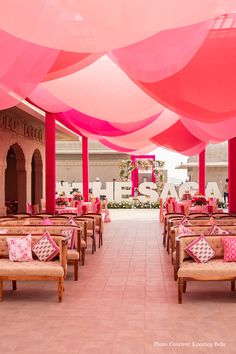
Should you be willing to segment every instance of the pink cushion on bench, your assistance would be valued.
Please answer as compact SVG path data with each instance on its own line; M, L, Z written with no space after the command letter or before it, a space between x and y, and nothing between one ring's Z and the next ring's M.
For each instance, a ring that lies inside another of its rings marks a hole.
M222 239L224 250L224 261L227 262L236 262L236 237L230 236L226 237L223 237Z
M214 250L208 243L203 234L200 235L200 236L188 245L186 246L184 250L197 262L200 263L205 263L207 262L214 257L215 257L216 254Z
M34 246L32 249L32 250L36 256L37 256L40 261L49 261L53 259L59 252L59 248L52 238L49 232L47 230L39 240Z
M10 261L19 262L27 262L33 260L32 256L31 243L31 235L29 235L25 237L17 237L7 238L8 249L9 253L9 259Z

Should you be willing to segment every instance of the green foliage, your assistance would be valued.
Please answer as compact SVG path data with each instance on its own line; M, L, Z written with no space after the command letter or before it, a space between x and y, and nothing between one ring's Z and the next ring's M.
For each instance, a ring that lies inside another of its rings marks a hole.
M111 209L159 209L160 207L160 203L158 202L151 202L149 201L145 202L141 202L137 200L133 200L135 201L126 201L116 202L116 201L108 203L108 208Z

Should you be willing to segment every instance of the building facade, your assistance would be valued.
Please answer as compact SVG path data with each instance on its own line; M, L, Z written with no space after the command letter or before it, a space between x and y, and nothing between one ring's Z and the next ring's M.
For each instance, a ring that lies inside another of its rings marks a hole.
M228 142L224 142L219 144L211 144L207 146L206 151L206 184L209 182L215 182L217 183L221 193L223 194L223 192L225 181L228 176ZM188 178L190 182L191 181L198 182L198 155L188 157L187 163L182 164L176 167L179 169L187 169Z
M26 202L40 205L41 198L43 198L45 194L45 117L44 113L26 102L12 108L0 111L0 137L1 141L0 158L0 183L1 187L0 200L0 215L4 215L11 212L26 212ZM56 135L56 139L61 140L74 140L79 138L75 135L57 124Z
M103 183L115 180L120 181L120 172L119 165L122 159L128 159L129 155L122 153L116 152L104 146L98 142L89 140L89 181L94 182L98 179ZM80 140L72 142L67 142L57 141L56 156L56 173L58 182L65 181L69 183L76 182L82 182L82 144Z

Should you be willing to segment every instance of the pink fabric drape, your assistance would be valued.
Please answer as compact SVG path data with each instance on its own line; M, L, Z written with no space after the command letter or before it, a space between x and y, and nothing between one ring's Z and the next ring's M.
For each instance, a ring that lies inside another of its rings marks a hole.
M89 116L116 123L126 123L137 122L157 114L163 110L163 106L153 99L137 86L106 54L95 62L84 69L70 75L42 83L41 85L54 95L61 101L72 108Z
M226 17L232 22L226 22L227 26L223 24L222 29L212 29L204 42L196 54L182 70L170 77L154 83L149 83L141 81L136 81L147 93L168 108L186 117L205 122L217 122L223 120L232 118L236 116L236 102L235 98L236 82L236 72L235 68L236 56L236 28L234 26L236 22L236 14Z
M59 54L59 50L52 49L36 45L14 37L0 30L0 46L2 49L0 59L0 109L3 109L11 107L17 104L31 93L38 84L42 81Z
M102 0L98 1L90 0L83 1L79 0L75 1L24 0L19 1L10 0L1 2L0 23L0 28L20 38L42 45L62 50L89 53L101 52L116 48L120 48L147 38L156 33L167 29L185 26L212 18L220 14L235 10L235 2L231 0L213 0L209 1L203 0L180 0L176 1L170 0L130 0L125 2L121 0Z
M157 144L176 151L183 153L189 149L193 148L201 143L201 141L191 134L184 126L181 121L179 121L176 123L171 127L162 133L159 134L150 139L153 143Z
M189 26L177 28L160 32L140 42L113 51L111 56L115 62L135 80L138 80L146 82L153 82L161 80L178 72L187 64L197 51L205 39L212 22L213 21L207 21Z

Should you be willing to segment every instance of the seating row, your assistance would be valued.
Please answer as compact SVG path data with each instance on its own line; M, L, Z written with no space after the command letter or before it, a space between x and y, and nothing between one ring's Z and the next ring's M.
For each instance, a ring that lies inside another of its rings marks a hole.
M232 215L221 215L221 218L218 218L206 215L199 215L195 218L187 218L183 215L167 214L165 218L163 234L163 245L167 247L168 254L171 250L171 258L174 269L174 279L178 281L178 302L182 304L182 298L183 294L186 290L187 281L231 281L231 290L235 291L236 269L236 262L233 256L236 249L234 250L236 243L236 217ZM225 242L230 242L230 246L227 252L231 255L233 261L229 260L225 261ZM198 253L204 258L200 260L194 257L194 252ZM182 227L184 222L186 226Z
M35 260L28 262L10 262L6 246L7 238L14 237L24 237L28 235L33 235L32 244L36 239L41 237L47 231L60 245L59 259L65 259L67 264L73 264L74 268L74 280L78 281L78 276L79 260L81 265L85 265L85 256L89 237L92 241L92 253L96 252L96 239L98 234L99 240L99 248L103 243L103 224L102 217L98 214L91 214L73 218L64 216L44 218L45 217L32 217L26 216L5 218L0 216L0 236L2 244L0 247L0 301L2 298L2 281L7 279L13 281L13 289L16 289L16 280L43 280L46 276L45 280L57 280L60 284L58 287L58 300L61 301L62 296L61 287L63 282L61 278L63 275L63 280L66 276L66 267L61 268L60 279L55 277L55 273L59 263L50 277L49 271L53 266L49 265L57 262L40 262ZM75 242L73 248L67 247L68 235L72 230ZM26 278L20 276L20 274L27 274ZM47 275L43 274L46 268L48 271ZM16 269L21 269L20 273L15 272ZM9 266L11 266L10 275L9 279Z

